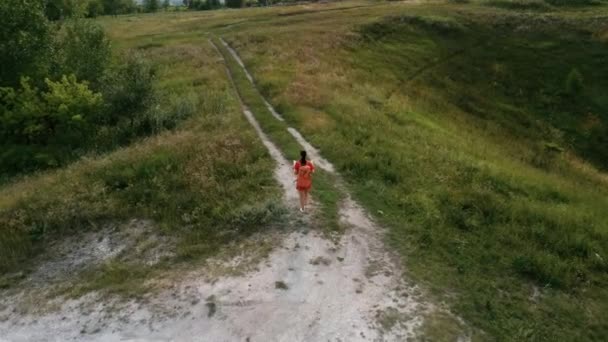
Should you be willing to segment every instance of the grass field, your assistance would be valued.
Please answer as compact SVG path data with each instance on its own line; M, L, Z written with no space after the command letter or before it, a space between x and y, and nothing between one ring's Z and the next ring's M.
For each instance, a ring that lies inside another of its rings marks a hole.
M390 243L405 256L412 274L455 307L455 311L486 333L479 338L501 339L576 340L582 331L586 340L600 340L607 330L600 318L605 310L606 254L606 177L596 169L603 168L605 145L594 137L586 123L589 119L603 129L607 103L601 89L606 89L605 42L597 38L605 29L597 8L551 9L541 17L482 5L405 4L351 4L340 9L322 9L278 13L271 19L257 18L252 24L242 23L217 30L242 56L264 94L337 165L359 197L379 219L391 228ZM585 76L583 92L569 95L566 84L569 72L576 68Z
M176 129L111 154L80 161L69 168L16 181L0 190L0 222L7 227L0 244L4 261L33 252L30 236L71 227L92 227L91 222L126 219L135 214L157 220L169 232L183 225L184 212L198 217L197 228L182 236L181 257L205 255L221 244L278 217L277 188L271 178L271 161L239 112L238 101L209 38L223 37L241 55L262 94L338 168L349 188L377 220L389 228L388 242L404 259L409 275L475 329L474 340L599 341L608 336L605 316L608 311L608 160L608 60L608 5L557 7L533 1L517 7L501 2L355 2L101 18L117 49L139 49L161 66L161 86L167 91L188 93L195 97L199 114ZM240 93L275 142L294 160L298 147L279 124L271 119L252 88L227 58ZM324 177L326 219L331 223L332 203L337 203L330 179ZM216 229L235 223L234 206L244 218L243 228L226 236ZM259 183L268 191L257 191Z
M64 169L25 177L0 189L0 271L27 271L26 258L40 253L48 243L67 235L102 229L105 225L126 222L132 219L152 219L158 234L177 238L175 257L167 263L148 268L142 264L106 266L92 278L90 288L109 283L119 290L123 281L133 285L155 268L163 268L180 261L193 261L216 253L219 249L277 221L283 213L278 186L272 178L273 165L263 146L242 116L233 88L225 76L225 68L216 52L204 38L166 40L163 47L139 46L119 43L119 52L137 48L159 68L158 82L159 92L166 94L180 94L178 98L190 100L184 105L192 106L196 114L182 123L178 128L144 140L103 156L91 156Z

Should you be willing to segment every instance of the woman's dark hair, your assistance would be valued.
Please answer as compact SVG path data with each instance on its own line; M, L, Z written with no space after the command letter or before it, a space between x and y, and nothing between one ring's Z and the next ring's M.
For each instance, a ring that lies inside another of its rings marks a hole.
M301 156L300 163L302 166L306 165L307 161L306 160L306 155L307 155L306 151L301 151L300 154Z

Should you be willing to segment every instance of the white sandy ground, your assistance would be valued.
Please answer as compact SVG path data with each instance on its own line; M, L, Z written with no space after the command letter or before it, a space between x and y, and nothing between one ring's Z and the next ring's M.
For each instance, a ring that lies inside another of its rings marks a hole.
M417 340L425 317L440 309L424 300L422 291L405 280L402 265L385 248L382 242L383 230L374 223L357 203L347 196L340 208L341 223L349 227L336 243L316 232L293 226L266 258L251 271L241 276L211 276L206 269L197 270L177 280L166 279L162 290L147 295L144 300L111 299L92 293L75 300L54 299L42 305L29 289L0 294L0 341L211 341L290 341L396 341ZM275 177L285 190L285 200L290 208L295 209L297 196L294 187L291 165L264 133L249 110L244 108L243 113L253 126L276 163ZM104 249L102 260L118 255L121 247L108 248L111 240L102 237L90 240L94 254ZM290 129L299 142L309 150L319 167L335 173L334 169L295 129ZM227 262L238 267L239 258ZM51 268L52 260L42 266ZM82 253L82 247L74 253Z

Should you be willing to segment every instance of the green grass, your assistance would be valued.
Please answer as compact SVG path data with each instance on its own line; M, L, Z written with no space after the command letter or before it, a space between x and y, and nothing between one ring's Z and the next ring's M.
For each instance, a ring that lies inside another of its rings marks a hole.
M284 209L280 201L280 190L272 176L273 162L240 111L240 107L225 76L224 65L217 62L217 54L204 36L186 39L168 37L161 45L148 45L144 56L160 66L158 78L159 92L170 99L177 94L177 100L194 97L191 102L195 114L173 130L145 139L106 155L92 155L65 168L16 179L0 189L0 272L7 273L18 269L28 271L31 258L43 252L48 244L68 234L77 234L133 219L151 219L159 234L176 238L175 257L170 262L151 267L138 263L114 261L97 269L86 271L77 287L69 291L76 293L102 289L117 293L136 292L145 279L178 262L193 262L214 255L227 246L262 229L268 229L283 219ZM114 37L122 51L135 47L136 40L123 45L121 39Z
M94 291L102 291L113 294L118 294L132 298L138 298L147 291L152 290L152 284L146 281L154 275L159 273L160 267L141 267L141 265L131 265L116 261L112 261L95 268L84 271L80 276L79 281L69 287L57 292L57 293L76 297Z
M474 334L477 339L504 340L598 340L607 334L608 326L599 319L608 308L606 256L608 252L607 177L601 172L608 152L599 138L606 129L605 89L608 72L601 58L608 50L601 38L604 30L592 16L608 16L606 7L552 10L543 23L535 16L473 3L469 5L426 5L388 4L342 12L327 12L322 5L304 21L268 14L268 22L260 21L222 32L250 69L263 92L285 116L289 124L297 128L335 164L356 196L382 223L390 227L389 243L404 256L411 275L482 333ZM584 90L577 95L569 94L566 79L575 67L584 76ZM536 286L542 296L530 300Z
M278 190L271 177L272 163L243 118L221 62L206 41L209 35L222 36L240 53L263 95L338 168L345 185L376 219L389 228L388 242L404 259L410 277L438 301L444 301L474 329L473 340L594 341L608 336L604 317L608 309L608 188L606 136L608 124L608 70L606 66L608 6L548 6L536 11L491 6L481 1L458 3L360 2L353 2L198 13L171 13L100 18L119 49L138 48L165 66L163 85L177 92L194 88L201 98L202 113L175 130L106 156L82 161L64 170L26 178L0 189L0 222L7 227L27 227L26 232L2 229L0 253L20 256L33 252L48 233L138 215L154 218L167 231L183 226L184 212L202 220L184 238L178 254L185 260L214 253L221 245L273 218ZM233 60L222 50L240 94L270 137L291 160L300 149L281 122L275 120ZM337 205L341 196L329 174L316 175L314 196L322 202L325 224L337 227ZM439 316L428 323L424 333L439 340L459 324ZM233 234L221 234L229 222L243 222L231 208L241 207L248 224ZM114 268L98 282L121 283L125 272ZM580 91L568 80L576 69L583 77ZM232 146L236 140L235 154L219 152ZM268 187L268 193L256 189L260 182ZM233 165L249 165L235 174Z
M261 95L254 85L248 80L244 71L228 51L221 43L218 39L213 39L223 57L229 70L236 89L244 102L252 112L260 124L263 130L282 152L287 160L296 160L302 148L287 130L288 126L283 122L277 120L267 108L264 103ZM320 206L320 217L322 220L320 226L325 232L333 232L341 230L338 213L338 205L344 194L336 187L337 181L335 176L318 168L315 172L315 176L313 196L318 202Z

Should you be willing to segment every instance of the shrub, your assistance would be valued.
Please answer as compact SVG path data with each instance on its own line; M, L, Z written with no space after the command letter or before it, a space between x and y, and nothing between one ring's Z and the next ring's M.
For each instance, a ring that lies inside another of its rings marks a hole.
M3 0L0 4L0 17L3 21L0 27L0 79L0 86L19 86L20 76L30 76L36 78L44 74L45 64L47 60L51 41L51 31L47 20L44 15L41 3L37 1Z
M573 68L569 73L566 78L565 85L565 90L567 95L574 96L579 95L583 91L584 85L584 80L582 75L577 68Z
M514 10L544 10L549 8L549 6L541 0L491 0L486 2L487 5L502 8Z
M576 6L595 5L600 3L596 0L543 0L547 3L556 6Z
M109 15L114 15L128 13L132 13L137 11L138 7L134 0L91 0L93 1L97 1L101 3L103 10L104 14Z
M98 121L98 117L99 109L102 103L102 99L101 95L90 90L87 83L79 83L74 75L68 76L64 75L59 82L54 82L47 79L46 82L49 90L41 94L44 101L47 113L53 115L59 127L63 126L67 131L73 129L81 133L85 125L89 125ZM61 141L65 144L69 141ZM80 140L73 143L80 143Z
M558 145L554 143L544 142L540 142L535 148L535 152L534 156L532 160L532 164L537 167L542 169L549 170L554 169L560 159L563 152L563 148Z
M219 0L193 0L188 3L188 7L189 9L198 10L209 10L219 8L222 6Z
M191 116L196 110L199 104L198 96L193 93L180 94L182 95L172 94L162 97L155 95L154 102L150 107L137 118L136 124L133 129L135 134L142 135L146 135L154 133L158 133L166 129L170 129L175 128L178 123L184 119Z
M282 216L285 214L285 208L274 201L270 201L265 203L260 203L253 205L245 205L232 211L230 221L230 226L235 227L241 231L251 231L257 228L269 225L270 223L275 222Z
M159 0L144 0L143 2L143 6L146 12L155 12L160 8L160 4L161 5Z
M86 80L96 88L99 82L109 65L111 54L110 44L101 26L91 21L81 19L71 21L63 25L55 41L54 75L58 76L66 74L74 74L78 80Z
M104 9L103 5L100 1L96 0L92 0L88 2L87 7L86 17L93 18L94 18L104 13Z
M54 20L52 21L61 20L67 18L74 18L81 17L85 15L88 9L89 5L87 1L79 0L47 0L45 3L45 14L49 20Z
M244 0L226 0L226 6L230 8L239 8L243 7L244 3Z
M142 117L153 102L155 98L154 89L153 85L155 76L155 71L151 64L139 55L135 54L126 57L125 63L117 67L104 81L104 96L108 104L103 121L105 124L116 125L123 117L129 120L131 128L133 128L137 120Z
M443 34L456 34L464 32L465 28L462 24L451 18L439 16L426 16L404 15L402 16L395 16L387 17L380 21L365 25L360 30L361 35L367 40L376 40L395 35L402 32L403 25L407 25L428 31L431 31Z
M72 150L83 146L91 132L93 123L97 120L102 101L101 95L90 90L86 83L79 83L73 75L62 77L60 81L55 82L46 79L47 90L43 92L31 85L29 79L22 79L21 88L0 88L0 110L2 114L0 118L0 145L4 145L3 152L0 156L0 173L11 173L27 170L56 166L74 152Z

